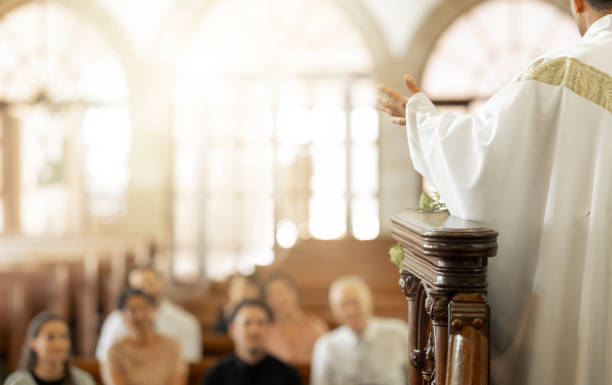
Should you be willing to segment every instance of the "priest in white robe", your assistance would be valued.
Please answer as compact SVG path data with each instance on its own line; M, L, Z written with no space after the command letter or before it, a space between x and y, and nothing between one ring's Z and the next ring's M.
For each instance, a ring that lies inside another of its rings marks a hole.
M394 123L407 125L410 155L415 169L435 186L453 215L480 222L499 231L499 253L489 264L489 301L492 308L492 384L559 385L612 385L612 0L571 0L572 9L583 39L569 47L549 53L538 59L487 102L479 114L461 117L437 109L410 77L405 78L412 97L406 98L383 85L379 107L394 118Z

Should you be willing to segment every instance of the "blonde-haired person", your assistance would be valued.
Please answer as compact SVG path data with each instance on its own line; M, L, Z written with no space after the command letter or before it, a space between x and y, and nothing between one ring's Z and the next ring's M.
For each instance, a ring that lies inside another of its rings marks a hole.
M406 322L396 319L374 317L372 294L365 280L357 276L344 276L333 282L329 291L329 302L333 314L340 327L322 336L315 345L311 369L311 385L356 384L397 385L406 384L409 365L408 347L408 326Z
M45 311L35 316L31 321L28 327L26 339L24 343L20 365L20 369L9 376L3 384L8 385L41 385L45 384L60 385L96 385L90 374L69 364L71 346L70 331L67 324L62 318L51 312Z

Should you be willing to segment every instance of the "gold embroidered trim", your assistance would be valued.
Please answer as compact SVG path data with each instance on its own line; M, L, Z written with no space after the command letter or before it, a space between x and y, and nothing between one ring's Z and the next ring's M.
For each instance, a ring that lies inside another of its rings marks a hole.
M578 95L602 107L612 113L612 76L580 61L574 58L568 57L562 57L558 58L543 58L536 61L516 79L516 81L533 80L556 86L561 86L566 88Z

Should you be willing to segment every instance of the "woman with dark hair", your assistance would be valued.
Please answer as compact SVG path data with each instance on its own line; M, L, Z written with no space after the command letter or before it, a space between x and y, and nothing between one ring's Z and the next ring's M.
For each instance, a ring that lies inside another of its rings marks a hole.
M112 345L102 363L102 378L107 385L184 385L186 381L187 366L182 356L182 351L178 342L171 338L158 334L155 330L153 324L153 315L155 308L155 299L141 291L133 288L128 288L121 294L118 306L121 311L129 330L129 334Z
M266 302L274 314L274 320L268 337L267 346L269 353L287 363L296 364L309 364L312 358L313 347L318 338L329 330L327 323L321 318L314 314L306 312L301 308L299 291L296 282L289 276L277 273L271 276L265 284L264 291Z
M71 348L70 333L68 326L62 318L48 311L44 311L35 316L30 322L24 344L19 370L10 375L4 383L6 385L95 385L93 378L86 372L69 364L70 348Z

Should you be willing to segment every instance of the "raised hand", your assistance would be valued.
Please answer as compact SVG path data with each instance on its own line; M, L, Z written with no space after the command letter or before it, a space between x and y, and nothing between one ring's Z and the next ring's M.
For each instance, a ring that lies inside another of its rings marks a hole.
M408 98L400 94L396 91L384 85L379 85L378 88L382 94L378 96L378 109L391 116L393 123L404 126L406 123L405 114L405 110ZM410 96L420 91L411 75L404 75L404 82L410 93Z

